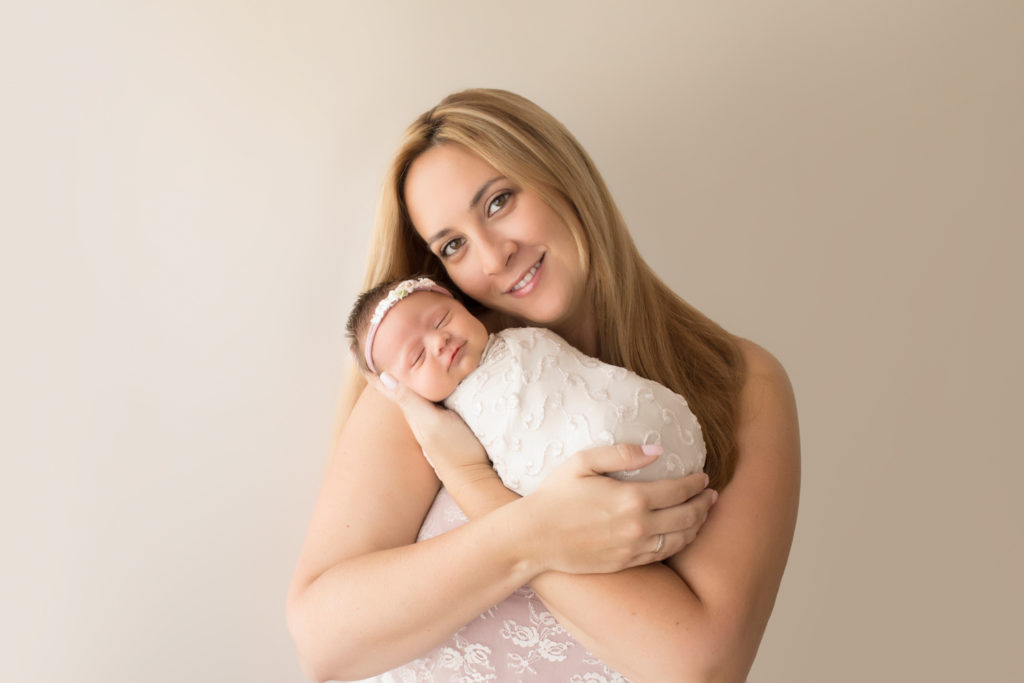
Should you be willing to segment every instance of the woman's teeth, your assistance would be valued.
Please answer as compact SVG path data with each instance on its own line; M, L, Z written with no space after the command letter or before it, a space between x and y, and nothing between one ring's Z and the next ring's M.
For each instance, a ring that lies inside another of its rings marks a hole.
M518 290L527 285L533 278L540 265L538 261L524 276L510 291L513 292Z

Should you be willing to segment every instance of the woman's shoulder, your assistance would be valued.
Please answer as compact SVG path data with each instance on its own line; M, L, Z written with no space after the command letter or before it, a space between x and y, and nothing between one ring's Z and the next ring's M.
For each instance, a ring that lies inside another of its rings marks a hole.
M770 352L763 347L747 339L735 338L745 363L745 379L739 398L738 440L741 456L744 451L774 452L780 457L799 460L799 441L796 402L792 384L782 363Z
M777 389L792 389L788 374L780 361L768 350L751 340L739 337L734 338L743 358L745 369L745 375L744 392L759 386L764 388L773 387Z

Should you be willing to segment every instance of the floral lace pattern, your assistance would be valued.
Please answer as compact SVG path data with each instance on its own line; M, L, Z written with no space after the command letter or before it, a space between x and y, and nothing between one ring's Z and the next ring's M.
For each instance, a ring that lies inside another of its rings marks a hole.
M366 681L376 683L466 683L536 681L567 681L571 683L628 683L627 679L609 668L581 645L561 626L529 587L524 586L465 626L439 647L410 663ZM426 540L465 523L467 519L447 492L442 488L428 513L417 540Z
M468 376L445 403L461 415L484 445L505 485L523 495L532 492L552 469L578 450L611 443L661 443L666 452L650 466L630 472L616 473L617 478L647 480L684 475L704 467L705 447L700 427L684 398L663 386L625 370L584 355L550 331L536 328L515 328L490 336L479 368ZM571 683L629 683L588 651L562 627L530 588L524 586L452 635L445 643L410 663L370 680L379 683L476 683L488 681L567 681ZM441 490L424 520L418 540L433 538L468 521L446 490Z
M446 406L460 415L484 446L504 485L524 496L534 491L554 468L578 450L617 443L661 444L665 453L642 469L611 474L616 478L643 481L677 477L701 471L707 454L700 425L683 397L663 386L629 371L587 356L549 330L541 328L509 328L490 337L477 370L469 374L445 401Z

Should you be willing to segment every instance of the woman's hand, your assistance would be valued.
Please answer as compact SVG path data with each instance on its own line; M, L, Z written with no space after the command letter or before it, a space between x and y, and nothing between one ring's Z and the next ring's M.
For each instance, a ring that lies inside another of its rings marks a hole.
M465 422L455 413L425 399L406 387L386 373L381 377L364 372L367 381L400 408L425 456L444 485L451 490L484 477L496 477L485 450Z
M536 546L530 552L539 568L570 573L608 573L635 566L657 562L675 555L694 540L718 494L707 488L707 477L702 472L682 478L650 482L622 482L602 475L609 472L642 468L660 455L660 447L620 444L583 450L558 466L535 492L523 500L538 533L530 535ZM478 439L458 415L429 401L391 378L364 373L368 382L400 408L424 454L445 487L471 518L510 501L514 495L502 485Z
M717 497L717 492L707 489L707 476L700 472L683 478L649 482L621 482L602 475L606 472L643 468L659 455L660 447L647 446L648 454L638 445L620 444L581 451L554 470L534 493L524 499L523 504L529 504L550 532L536 535L538 559L545 568L571 573L606 573L663 560L679 552L694 540Z

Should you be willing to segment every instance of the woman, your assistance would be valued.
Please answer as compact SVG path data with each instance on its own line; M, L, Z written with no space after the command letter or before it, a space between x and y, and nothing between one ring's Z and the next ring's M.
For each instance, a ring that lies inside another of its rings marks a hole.
M409 128L384 186L366 285L423 271L459 290L475 303L492 330L516 324L546 325L586 353L659 382L686 396L704 431L710 486L703 475L649 483L624 483L599 474L642 466L657 457L629 444L587 450L566 461L530 496L520 498L502 486L479 444L460 420L397 386L349 386L352 405L329 466L289 594L289 622L305 670L313 679L362 678L400 666L436 648L459 645L452 635L470 621L475 629L502 629L501 611L522 600L540 600L577 642L614 670L636 681L741 681L751 666L781 580L795 523L799 481L799 446L793 394L783 368L764 349L730 335L674 295L642 261L600 176L576 140L550 115L523 98L503 91L472 90L452 95ZM417 544L420 526L437 523L448 495L471 521ZM510 675L492 645L488 674ZM545 674L527 664L514 675L545 681Z

